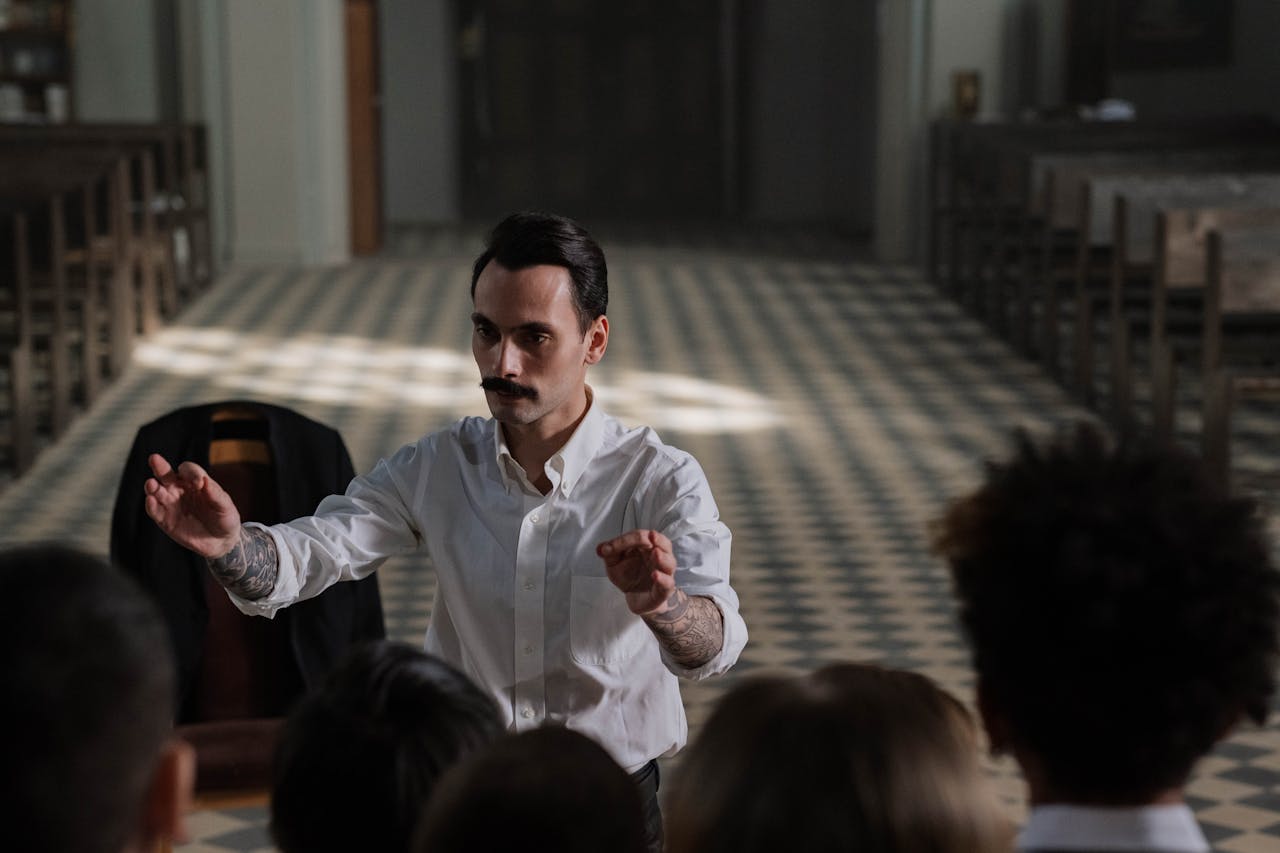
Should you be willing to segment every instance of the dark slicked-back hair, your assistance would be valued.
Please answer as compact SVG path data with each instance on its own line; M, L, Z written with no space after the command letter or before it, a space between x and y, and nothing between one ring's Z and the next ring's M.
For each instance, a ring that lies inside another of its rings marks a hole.
M407 847L422 804L446 770L462 757L497 737L503 731L494 701L451 665L407 644L383 641L360 646L351 652L316 691L304 698L287 719L276 755L270 819L272 837L283 853L319 853L357 850L402 853Z
M644 821L639 789L603 748L581 733L561 727L546 727L507 736L450 770L427 808L411 848L418 853L502 853L522 849L563 853L642 853L646 850Z
M573 298L581 330L585 334L595 319L606 313L608 300L607 267L603 251L592 237L580 224L563 216L540 212L519 212L506 217L491 231L486 248L474 262L470 293L474 299L476 284L483 270L493 260L508 270L517 270L539 265L559 266L568 270L573 284Z
M163 749L171 733L175 688L174 664L168 632L152 601L129 579L98 558L60 546L27 546L0 553L0 729L3 733L4 772L0 775L0 801L6 832L16 849L89 853L119 853L138 827L148 792Z
M1125 441L1114 447L1097 428L1081 423L1041 446L1020 430L1011 460L989 465L985 485L953 505L936 530L935 547L950 563L963 624L985 696L1003 719L1014 749L1033 755L1055 793L1082 802L1137 804L1185 782L1194 764L1243 714L1263 723L1275 685L1280 617L1280 576L1271 560L1262 517L1253 501L1230 496L1213 483L1197 459L1183 450Z
M981 771L977 727L963 705L923 675L869 665L837 663L806 676L754 676L739 683L718 702L675 773L666 811L667 853L765 853L782 850L819 850L831 853L990 853L1010 849L1013 833Z

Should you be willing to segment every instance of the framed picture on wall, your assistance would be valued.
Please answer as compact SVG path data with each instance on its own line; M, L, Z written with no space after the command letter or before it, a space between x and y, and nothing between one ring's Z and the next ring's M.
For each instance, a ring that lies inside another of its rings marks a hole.
M1113 70L1159 70L1230 65L1233 17L1233 0L1115 0L1113 10L1111 55Z

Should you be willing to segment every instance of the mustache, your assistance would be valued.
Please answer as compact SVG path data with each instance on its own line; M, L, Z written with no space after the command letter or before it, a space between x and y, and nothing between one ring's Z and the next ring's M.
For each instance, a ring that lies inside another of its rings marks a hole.
M537 399L536 389L518 384L509 380L499 377L484 377L479 384L484 390L519 396L531 399Z

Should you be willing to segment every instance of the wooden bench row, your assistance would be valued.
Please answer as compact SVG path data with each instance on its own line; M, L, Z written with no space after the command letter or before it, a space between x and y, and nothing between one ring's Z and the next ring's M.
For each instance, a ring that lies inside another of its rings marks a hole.
M1122 427L1149 427L1160 439L1173 437L1181 372L1202 365L1202 447L1211 466L1225 477L1230 448L1225 429L1237 394L1272 389L1271 372L1280 359L1280 310L1261 296L1280 293L1273 268L1257 259L1268 247L1280 258L1280 129L1255 119L1207 123L1000 125L941 124L936 130L929 270L941 287L1090 404L1099 406ZM1140 420L1134 391L1138 376L1151 383L1151 416ZM1099 360L1105 365L1109 393L1102 401L1096 387ZM1242 287L1253 295L1242 303L1236 295ZM1238 372L1248 378L1225 383ZM1214 313L1214 303L1231 309Z
M135 338L154 330L212 281L213 266L203 128L195 125L70 124L46 126L0 126L0 333L6 429L0 430L0 461L15 474L30 466L39 447L61 434L77 410L90 404L106 381L124 371Z

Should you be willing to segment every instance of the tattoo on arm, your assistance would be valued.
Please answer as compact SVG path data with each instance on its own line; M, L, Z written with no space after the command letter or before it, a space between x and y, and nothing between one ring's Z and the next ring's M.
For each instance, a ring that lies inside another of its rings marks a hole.
M723 616L713 600L703 596L690 596L678 588L669 601L668 609L663 612L644 617L645 621L663 646L676 662L682 666L691 669L704 665L723 648L724 634Z
M214 576L223 587L243 598L250 600L262 599L271 592L275 585L278 568L278 554L273 538L262 528L242 528L239 543L225 555L207 561Z

